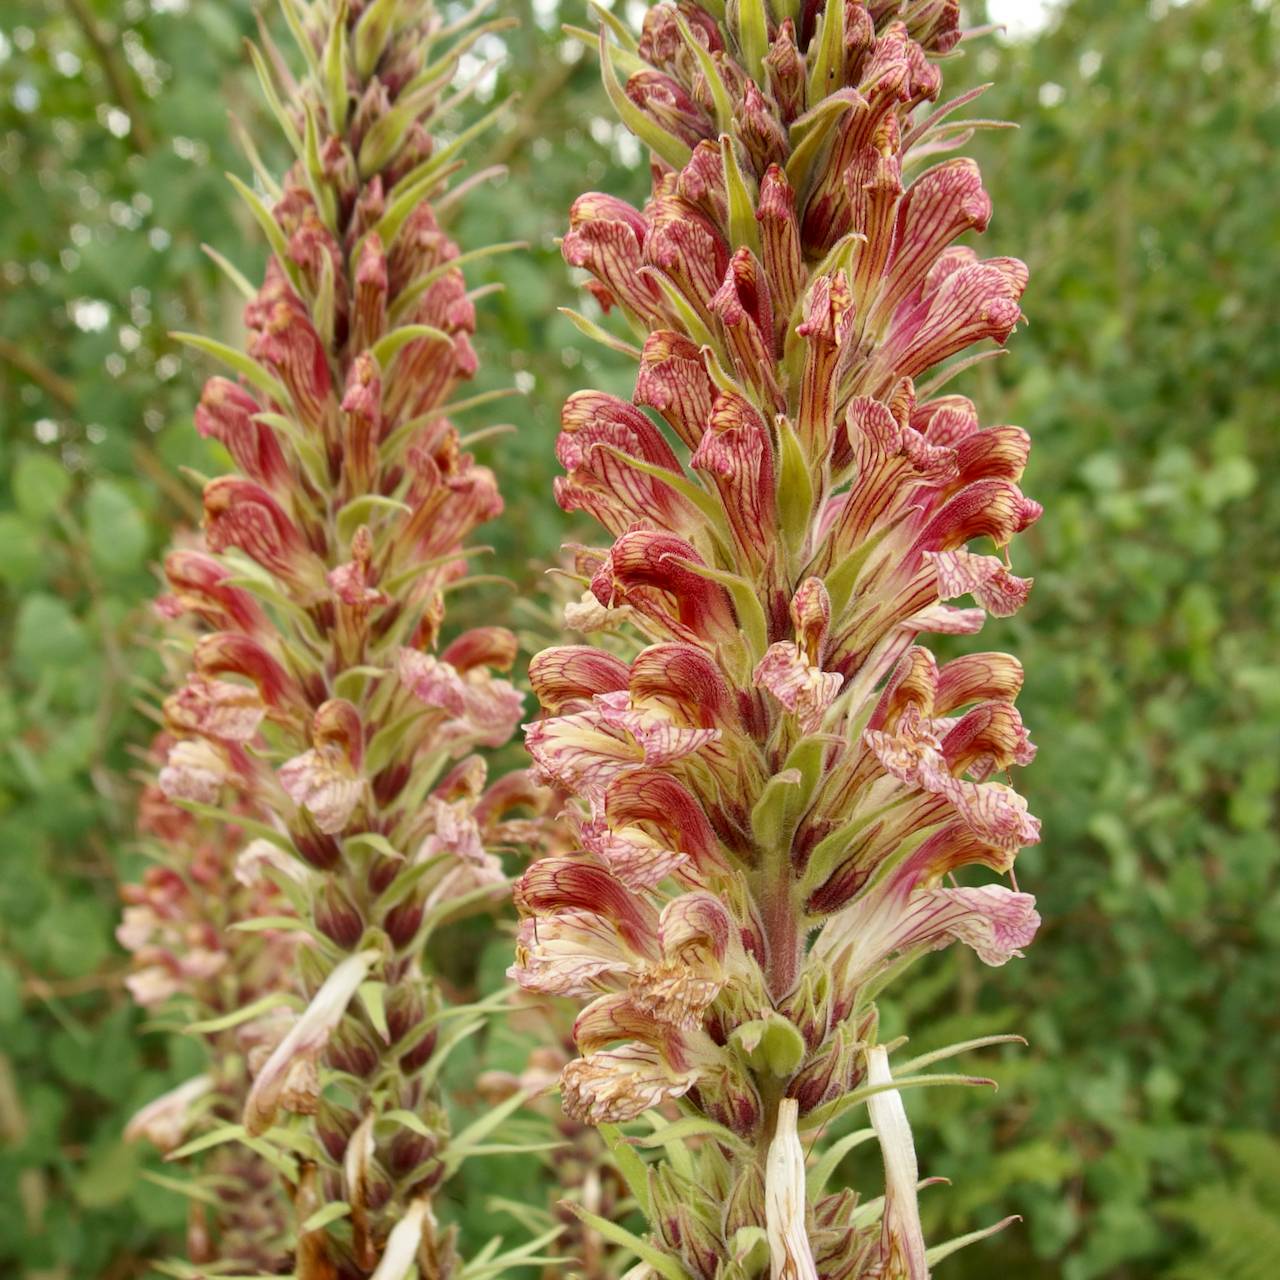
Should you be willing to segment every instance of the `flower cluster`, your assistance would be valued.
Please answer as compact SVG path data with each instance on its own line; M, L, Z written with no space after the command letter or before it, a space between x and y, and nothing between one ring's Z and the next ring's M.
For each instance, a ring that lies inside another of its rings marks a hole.
M260 848L234 822L214 823L174 804L153 780L143 789L139 817L140 836L155 861L139 883L123 885L124 913L116 936L133 960L126 987L143 1008L183 1013L189 1027L201 1032L208 1055L204 1071L143 1107L128 1124L126 1138L147 1141L166 1154L239 1118L248 1089L246 1063L262 1044L280 1036L278 1016L241 1021L240 1011L258 1008L291 987L290 976L300 936L287 927L242 932L236 925L289 912L288 900L261 873ZM274 1171L257 1153L239 1145L214 1148L205 1158L190 1205L187 1235L187 1260L198 1265L219 1260L246 1272L281 1274L287 1260L285 1204L276 1193ZM175 743L162 731L153 743L148 763L158 769ZM246 808L238 797L232 807Z
M244 1101L241 1133L272 1142L294 1188L296 1275L395 1280L417 1260L423 1274L446 1276L453 1265L451 1233L437 1226L431 1197L456 1162L435 1083L450 1038L439 1035L441 996L423 966L427 941L440 923L507 897L499 853L534 837L543 795L524 772L489 781L483 751L507 742L522 713L522 696L500 674L515 661L516 639L501 627L481 627L440 643L445 595L465 578L467 536L502 508L493 475L466 451L450 416L477 364L470 340L477 316L453 244L437 216L462 146L484 122L443 146L428 128L469 90L453 84L463 54L487 28L450 27L429 7L319 1L285 6L307 73L296 83L276 48L257 59L267 95L297 156L282 183L258 169L268 201L242 190L274 249L261 288L244 287L247 352L191 336L190 344L222 359L239 378L212 377L195 412L199 433L223 445L236 469L204 485L204 546L175 548L165 560L168 613L198 622L186 682L163 703L170 746L156 785L166 801L244 828L254 839L237 859L275 886L306 936L287 988L297 1004L247 1056L253 1078ZM140 973L135 985L185 983L224 963L217 939Z
M1006 874L1039 825L1004 777L1035 754L1014 704L1023 676L1014 657L980 652L939 663L921 637L970 634L1023 604L1031 583L1011 573L1006 547L1042 510L1018 489L1030 442L1020 427L982 427L972 402L941 390L975 343L1007 340L1018 321L1027 270L1013 258L982 259L959 238L985 229L992 208L972 161L946 157L972 130L947 118L973 94L940 106L938 58L960 41L956 0L836 0L803 6L683 1L652 6L637 43L614 21L599 36L605 86L624 121L652 151L653 193L642 210L597 192L576 201L562 250L604 308L619 310L641 339L633 401L586 389L563 407L558 501L602 524L612 545L577 553L586 594L574 625L610 626L623 612L648 643L629 661L590 644L549 649L534 659L530 677L545 713L526 733L540 775L569 795L579 851L534 863L516 888L523 919L513 976L527 988L588 1000L574 1028L580 1055L562 1073L565 1108L589 1123L621 1123L674 1098L718 1128L693 1181L666 1162L649 1167L655 1239L694 1278L756 1275L758 1232L767 1231L775 1277L925 1276L910 1133L876 1029L875 993L916 956L959 940L995 966L1020 953L1039 925L1032 897L991 880L962 885L952 873L975 864ZM857 1210L853 1191L807 1196L799 1137L866 1095L886 1159L884 1213Z

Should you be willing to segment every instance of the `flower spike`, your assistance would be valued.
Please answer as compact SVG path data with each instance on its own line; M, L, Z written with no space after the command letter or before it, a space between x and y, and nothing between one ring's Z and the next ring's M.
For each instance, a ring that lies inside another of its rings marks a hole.
M529 869L516 893L523 921L512 976L525 987L586 1002L575 1031L581 1056L562 1072L563 1103L574 1120L617 1125L654 1106L673 1107L735 1136L699 1148L692 1182L662 1160L650 1165L651 1245L695 1280L751 1275L749 1230L766 1231L774 1278L926 1277L910 1132L877 1030L877 990L921 953L960 941L991 966L1020 955L1040 923L1032 896L994 881L1040 833L1009 775L1035 754L1014 704L1023 671L1007 654L973 654L941 665L926 646L928 634L968 634L1018 610L1032 585L1012 570L1010 544L1041 512L1018 488L1030 443L1019 427L982 427L970 400L923 391L929 371L979 342L1005 343L1021 319L1026 267L972 248L993 212L975 163L944 153L927 122L943 86L939 61L961 38L956 0L820 0L794 13L766 1L658 0L632 45L612 18L599 34L605 84L620 116L651 152L652 192L641 209L596 192L575 201L563 253L599 302L643 335L632 403L585 389L564 407L557 500L598 520L608 541L577 556L603 626L625 618L641 637L630 659L582 645L546 650L531 670L544 715L525 728L538 775L564 792L577 851ZM802 1150L855 1090L868 1090L889 1188L880 1222L851 1193L806 1191Z
M273 250L262 283L245 308L246 353L193 337L240 377L210 379L196 414L196 430L225 448L234 470L206 483L202 544L169 553L164 611L192 658L164 709L168 739L155 802L219 825L244 930L230 933L219 902L208 902L199 946L161 950L150 915L125 917L138 965L130 983L140 1000L208 999L216 970L221 992L236 990L237 939L285 927L291 943L257 1009L220 1008L212 1023L238 1029L239 1062L216 1079L218 1133L248 1135L245 1152L270 1155L292 1202L273 1257L218 1252L224 1231L191 1263L334 1280L399 1280L430 1258L436 1275L455 1274L454 1228L438 1219L432 1200L457 1164L438 1075L451 1042L437 1030L444 999L424 961L433 927L458 912L501 902L508 883L498 852L541 842L548 795L524 773L490 781L484 752L507 743L525 712L523 695L503 676L516 658L515 636L492 625L442 639L445 594L462 576L472 531L503 509L494 476L465 451L447 409L476 370L476 314L457 247L435 215L465 143L501 116L502 108L441 147L428 132L462 95L446 96L468 48L490 28L466 31L477 12L450 26L430 4L284 0L305 73L295 79L277 49L254 59L295 156L267 206L241 187ZM583 427L581 488L596 510L630 500L628 455L648 459L652 441L607 425ZM185 1093L139 1119L137 1127L169 1143ZM602 731L620 743L661 738L662 727L628 721L620 708Z

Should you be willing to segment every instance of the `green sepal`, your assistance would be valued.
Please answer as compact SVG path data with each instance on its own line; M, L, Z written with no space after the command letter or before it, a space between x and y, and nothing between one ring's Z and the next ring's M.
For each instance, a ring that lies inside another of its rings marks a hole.
M730 28L737 40L742 56L743 65L748 74L759 84L764 74L763 61L768 52L768 14L766 8L766 0L730 0L726 14Z
M611 333L573 308L561 307L558 311L567 317L585 337L635 361L639 362L642 356L641 350L623 339Z
M355 63L357 72L362 80L368 80L372 76L396 26L403 0L373 0L358 19L355 30Z
M416 278L398 294L389 314L393 322L410 310L422 295L438 280L450 272L472 262L509 252L528 249L528 241L513 241L496 243L465 252L444 261ZM443 408L431 416L444 416Z
M484 1139L534 1095L537 1090L525 1089L518 1091L487 1111L480 1117L452 1136L444 1155L444 1161L447 1172L452 1174L464 1160L478 1148Z
M767 1232L762 1228L755 1225L738 1228L729 1242L732 1263L741 1269L740 1274L748 1276L764 1276L767 1272L770 1260L770 1248Z
M376 733L366 750L365 757L365 765L367 774L372 777L377 775L390 761L407 733L429 710L425 707L417 707L381 729Z
M701 347L710 347L719 356L721 352L720 344L706 322L665 273L659 271L652 274L650 278L657 284L663 295L664 299L676 314L682 326L691 340Z
M305 1234L319 1230L350 1215L350 1205L344 1201L333 1201L312 1213L299 1227L300 1234Z
M845 6L841 4L827 4L822 14L820 35L816 41L811 40L806 58L810 65L807 84L807 102L818 103L843 86L845 55Z
M323 54L323 86L325 107L328 114L330 129L335 135L340 135L345 131L349 102L346 76L347 68L346 20L347 6L346 0L340 0L330 21L329 34Z
M685 44L694 57L704 77L712 97L717 127L723 134L731 130L734 124L733 103L718 67L706 48L693 34L684 15L677 8L674 12L679 31Z
M806 1117L806 1123L812 1127L828 1124L850 1109L863 1103L872 1096L886 1091L925 1087L952 1086L978 1087L987 1086L995 1088L997 1083L989 1078L969 1076L958 1074L931 1074L896 1078L883 1084L863 1086L817 1108Z
M864 1128L844 1136L828 1147L807 1175L807 1191L810 1201L816 1201L821 1198L830 1179L834 1174L843 1157L857 1147L875 1138L876 1134L874 1128Z
M296 1008L298 999L287 992L273 992L249 1004L221 1016L192 1023L184 1028L184 1035L204 1035L232 1028L283 1005Z
M347 668L334 679L334 694L351 702L360 702L370 680L378 679L387 674L386 668L370 665L361 665ZM370 769L370 775L377 771Z
M632 133L675 170L682 170L691 158L693 152L684 142L668 133L630 100L619 82L612 59L615 48L608 42L605 30L602 26L597 43L601 64L602 78L607 95L621 120Z
M769 1010L764 1018L753 1020L739 1025L730 1036L730 1042L744 1057L754 1071L785 1079L793 1075L805 1059L807 1047L801 1033L790 1021L774 1011Z
M840 120L848 111L866 108L866 102L854 90L844 90L827 98L793 122L790 131L793 149L785 165L787 181L800 197L807 194L810 178L830 135Z
M486 130L494 125L501 116L509 110L509 103L504 101L462 132L449 144L402 178L392 190L386 210L372 230L378 235L385 249L389 249L408 217L428 193L434 184L440 181L452 158ZM351 256L353 261L358 261L363 238Z
M649 463L614 446L603 442L593 446L613 456L626 466L643 474L651 476L678 493L693 505L724 539L731 539L732 535L721 505L703 489L683 475L653 463Z
M261 365L247 355L226 344L199 334L177 331L169 335L184 345L210 355L241 375L266 395L278 403L286 405L292 403L289 394L283 384Z
M138 1175L144 1180L163 1189L196 1201L221 1209L223 1203L217 1194L194 1180L172 1178L144 1168Z
M333 228L336 224L337 216L334 192L325 177L319 149L319 132L311 102L305 102L304 165L308 186L319 207L326 226ZM332 330L326 335L321 329L321 337L332 343ZM323 258L324 265L331 267L331 260L326 254Z
M316 75L319 66L314 45L306 31L302 15L298 7L298 0L280 0L280 6L291 34L311 73Z
M988 1227L979 1229L951 1239L926 1250L926 1262L929 1267L933 1267L946 1258L971 1244L984 1240L997 1233L1013 1223L1021 1220L1020 1215L1010 1215Z
M691 572L723 586L729 593L735 608L737 619L747 643L749 664L752 668L763 655L767 646L767 619L754 585L742 577L679 557L673 557L674 562Z
M933 1051L926 1053L899 1065L896 1069L905 1075L913 1074L934 1063L968 1052L997 1045L1015 1043L1025 1047L1028 1042L1023 1036L1015 1034L997 1034L954 1043Z
M629 1144L646 1150L664 1147L696 1137L712 1137L718 1142L740 1152L747 1149L745 1141L725 1126L703 1116L689 1115L665 1125L648 1137L624 1139Z
M377 512L394 512L404 516L412 515L414 509L399 500L378 494L365 494L350 501L339 511L336 521L337 534L342 545L349 545L354 534L361 525L367 525Z
M824 581L831 603L833 623L840 618L851 599L858 577L871 555L894 530L905 516L888 524L866 539L837 565L825 575Z
M799 438L786 416L779 415L775 421L780 457L776 491L779 524L787 551L793 562L803 554L810 532L814 511L814 489L810 466Z
M361 1002L369 1018L370 1023L384 1042L389 1044L391 1039L387 1019L385 1003L386 983L378 980L370 980L361 984L358 989Z
M208 244L202 242L201 247L202 252L215 263L235 289L247 300L251 301L257 296L257 291L245 275L220 252Z
M752 198L738 160L732 138L727 131L720 136L720 145L729 215L730 249L746 246L759 259L762 253L758 223Z
M428 339L447 344L452 344L452 338L448 333L434 326L423 324L407 324L399 327L384 335L371 347L371 353L385 377L392 363L405 346L421 339Z
M615 1124L600 1124L597 1130L609 1151L615 1164L646 1220L651 1216L647 1166Z
M220 807L195 801L178 799L173 803L198 817L211 819L219 823L235 826L247 835L265 839L291 855L298 856L289 835L272 827L267 824Z
M590 2L588 6L592 16L609 29L619 43L620 51L634 53L638 50L638 42L628 26L617 16L601 5ZM592 43L595 43L596 36L592 32ZM641 64L647 66L647 62Z
M304 153L303 143L277 92L270 70L262 53L255 44L246 39L245 43L248 50L264 96L271 111L290 145L300 159Z
M751 830L756 843L763 850L785 851L789 846L794 830L810 801L821 774L821 767L828 740L818 735L808 735L800 740L790 751L782 769L771 777L751 812Z

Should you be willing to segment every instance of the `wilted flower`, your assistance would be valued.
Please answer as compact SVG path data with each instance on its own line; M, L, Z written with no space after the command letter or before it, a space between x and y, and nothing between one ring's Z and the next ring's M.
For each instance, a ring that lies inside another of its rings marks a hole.
M129 1121L124 1132L125 1141L145 1139L163 1153L168 1153L181 1143L191 1127L193 1116L193 1105L213 1089L215 1083L210 1075L202 1074L187 1081L143 1107Z
M1013 258L982 259L959 238L985 229L992 210L974 163L945 156L965 135L945 118L972 95L935 109L942 83L936 60L961 38L955 0L826 3L789 19L755 0L724 6L656 3L632 52L599 37L606 89L625 123L652 151L653 193L641 209L593 192L575 202L563 251L605 309L619 309L644 337L632 401L581 390L566 403L559 442L561 506L594 515L611 544L577 551L579 578L600 610L623 610L644 643L625 657L581 645L551 649L535 658L530 677L545 713L525 731L539 775L567 794L578 851L533 865L516 890L523 919L512 976L528 988L590 1000L575 1028L581 1056L562 1073L565 1108L590 1123L623 1121L672 1098L734 1131L745 1145L732 1162L705 1152L697 1183L653 1215L657 1237L691 1275L719 1280L739 1226L767 1224L775 1276L923 1276L924 1256L891 1096L875 1104L891 1185L883 1234L847 1192L808 1202L798 1136L886 1065L875 1041L877 989L916 955L960 940L991 965L1019 954L1039 925L1031 896L994 883L959 883L953 874L974 864L1005 874L1040 827L1006 779L1035 754L1014 705L1022 668L1006 654L973 654L940 665L921 641L928 632L966 634L1020 606L1032 584L1011 571L1008 546L1041 512L1018 488L1030 441L1016 426L981 427L971 401L941 389L958 366L929 371L980 341L1005 342L1018 322L1027 270Z

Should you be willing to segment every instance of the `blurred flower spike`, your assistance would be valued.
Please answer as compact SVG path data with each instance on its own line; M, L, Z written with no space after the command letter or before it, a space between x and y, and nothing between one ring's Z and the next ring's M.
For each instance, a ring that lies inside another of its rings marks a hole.
M962 40L956 0L846 0L798 7L684 2L652 5L637 42L611 17L598 34L605 86L622 120L652 153L652 195L640 210L599 192L576 201L562 249L605 311L619 311L639 339L633 400L581 390L563 407L558 500L602 524L610 543L575 553L588 600L627 617L641 637L629 659L584 645L547 649L530 672L544 714L525 730L540 776L566 793L579 850L535 863L516 889L523 920L513 976L528 989L578 998L577 1058L563 1072L564 1106L579 1120L614 1125L674 1102L717 1136L697 1147L696 1177L661 1159L648 1167L653 1246L697 1280L757 1275L771 1256L773 1277L926 1277L910 1131L877 1034L876 994L921 954L959 941L992 966L1021 954L1039 924L1032 897L998 881L1040 829L1007 777L1036 754L1015 706L1023 669L1006 653L972 653L940 663L925 637L969 635L1020 607L1032 584L1011 571L1009 545L1042 511L1019 487L1030 441L1018 426L982 426L972 401L942 389L981 343L1004 344L1018 323L1027 270L1014 258L982 258L961 238L984 231L992 210L974 162L949 156L976 126L949 118L977 94L942 104L939 60ZM806 1189L803 1151L828 1121L869 1095L885 1158L887 1194L880 1210L847 1190Z
M446 593L466 579L471 532L503 509L494 477L464 449L451 414L475 368L476 311L455 245L436 210L466 158L464 145L504 118L504 103L442 143L447 114L476 90L466 51L511 20L447 22L430 4L287 2L283 6L302 75L266 35L253 56L265 94L296 158L280 181L251 154L257 190L237 184L272 250L260 288L229 272L245 296L246 351L187 334L187 344L228 366L205 384L194 425L224 448L234 469L205 483L202 545L175 548L164 563L170 591L160 608L191 654L182 684L163 704L168 748L156 781L156 805L196 814L240 836L226 882L270 892L272 908L240 923L252 932L282 927L302 941L260 1007L226 1011L212 1025L237 1026L248 1077L218 1097L219 1137L249 1136L250 1150L270 1152L292 1204L289 1275L395 1280L413 1271L452 1274L454 1229L438 1222L429 1201L456 1164L437 1082L450 1041L438 1035L442 998L423 962L433 930L459 913L503 903L510 891L499 853L538 841L545 794L523 774L490 782L483 751L506 744L526 710L522 696L503 675L517 654L514 635L486 626L441 642ZM235 965L212 931L211 947L141 964L130 985L147 1002L192 995L192 980ZM135 1123L167 1145L181 1124L180 1096ZM125 927L139 933L144 923L133 906Z

